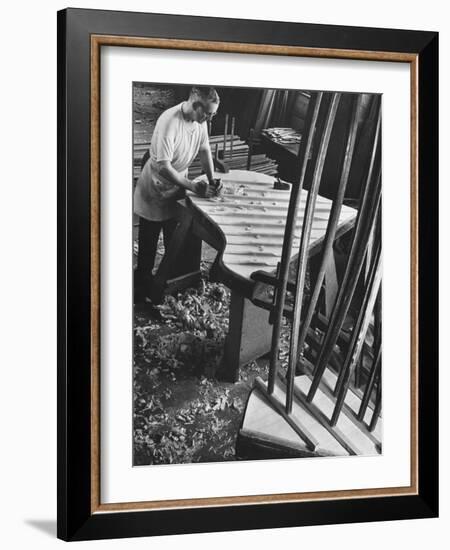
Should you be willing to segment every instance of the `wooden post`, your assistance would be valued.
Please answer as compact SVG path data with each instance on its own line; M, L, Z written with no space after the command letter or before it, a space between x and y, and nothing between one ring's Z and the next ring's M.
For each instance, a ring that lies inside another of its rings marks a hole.
M363 421L370 399L373 389L381 371L381 345L380 345L375 355L373 363L371 367L369 376L358 413L358 420Z
M235 128L235 118L233 115L232 119L231 130L230 150L230 160L233 156L234 136Z
M228 131L228 121L229 115L227 114L226 113L225 118L224 132L223 141L223 154L222 159L225 160L226 152L227 133Z
M337 392L337 398L335 407L331 421L331 425L335 426L339 417L352 374L355 368L362 349L378 292L382 274L380 256L380 246L377 252L377 256L370 274L370 280L368 284L358 318L353 329L352 337L344 364L339 374L336 386Z
M340 93L333 94L324 125L324 130L321 134L321 139L316 160L313 177L306 204L303 222L299 253L297 263L297 269L294 296L293 316L291 328L289 363L287 377L286 408L286 413L290 414L292 410L295 372L296 370L298 350L298 342L300 327L302 304L304 289L309 243L314 215L315 207L330 138L341 95Z
M253 151L253 149L254 129L252 128L249 133L249 143L247 161L247 168L246 166L247 171L251 171L251 162Z
M381 116L379 116L373 143L373 149L363 194L362 204L358 213L352 245L346 269L333 310L329 325L317 363L313 381L308 394L308 400L312 401L320 383L321 378L326 368L352 299L363 263L367 244L377 212L381 194L380 132L381 128Z
M355 147L358 124L358 115L361 104L360 95L354 103L351 122L350 124L345 154L340 169L341 176L338 189L332 206L322 249L322 256L318 273L315 283L314 289L307 305L307 311L302 325L302 329L300 333L298 348L301 351L304 345L305 341L319 297L322 286L325 278L327 298L332 294L333 306L336 296L335 292L337 280L333 254L333 248L340 214L349 178L351 164ZM327 299L326 309L328 310L331 305ZM328 318L331 316L331 310L326 312ZM331 292L329 292L329 287L334 287Z
M289 267L300 198L306 173L307 166L313 144L313 139L323 95L322 91L315 94L314 95L307 112L307 118L305 124L307 131L307 138L301 141L299 156L301 165L300 176L298 185L292 187L289 204L281 257L280 279L277 283L278 287L277 301L275 307L269 370L269 374L267 390L269 395L273 394L278 367L278 353L282 319L284 311L285 300L289 271Z
M232 290L231 294L229 328L225 343L223 360L217 377L228 382L236 382L239 378L239 367L268 353L270 349L272 328L269 322L269 312L254 305L251 301Z
M375 428L381 411L382 400L381 397L381 379L379 378L377 386L377 393L375 402L375 406L369 427L369 431L373 432Z

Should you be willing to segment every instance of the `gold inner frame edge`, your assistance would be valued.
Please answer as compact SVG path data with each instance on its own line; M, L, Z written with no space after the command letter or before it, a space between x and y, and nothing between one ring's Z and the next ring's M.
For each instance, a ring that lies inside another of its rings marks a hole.
M236 505L266 504L357 498L418 495L418 279L418 92L418 55L409 53L321 48L226 42L134 37L107 35L91 35L90 100L91 203L90 215L91 219L91 513L212 507ZM343 59L410 63L411 114L410 118L411 138L411 192L410 196L411 214L411 269L411 411L410 486L381 488L258 495L114 503L102 504L100 498L100 305L100 50L102 46L136 47L199 51Z

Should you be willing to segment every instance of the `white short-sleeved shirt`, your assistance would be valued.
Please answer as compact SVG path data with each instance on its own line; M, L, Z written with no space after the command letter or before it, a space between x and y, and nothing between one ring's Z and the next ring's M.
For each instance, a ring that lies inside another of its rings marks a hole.
M179 186L169 181L159 173L158 162L165 160L169 161L174 169L186 177L188 168L198 154L200 148L209 144L208 132L206 122L186 121L183 116L180 103L162 113L157 121L150 145L150 155L138 179L134 195L134 211L139 216L152 221L163 221L174 217L176 210L176 201L185 196L185 190ZM164 198L160 192L173 192L170 197Z

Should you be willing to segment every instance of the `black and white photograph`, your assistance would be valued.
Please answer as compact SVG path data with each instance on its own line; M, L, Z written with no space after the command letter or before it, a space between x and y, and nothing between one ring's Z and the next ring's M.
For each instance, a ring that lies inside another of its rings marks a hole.
M450 538L450 429L449 370L446 366L450 299L449 233L450 151L450 34L444 1L402 3L379 0L372 6L357 0L310 2L224 2L172 0L162 3L114 0L26 2L4 4L2 70L2 313L2 546L8 550L58 550L64 542L83 543L82 550L180 550L262 550L307 548L358 550L445 548Z
M383 453L382 366L381 136L382 95L361 89L360 93L329 90L270 89L208 85L133 82L133 136L132 169L133 229L133 466L295 458L375 456Z

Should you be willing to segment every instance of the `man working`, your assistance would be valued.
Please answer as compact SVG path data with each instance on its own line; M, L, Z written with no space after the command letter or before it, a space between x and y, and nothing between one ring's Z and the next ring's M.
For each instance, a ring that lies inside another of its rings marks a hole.
M185 196L186 188L202 196L211 196L214 190L206 181L195 182L188 179L187 175L189 167L195 158L199 154L202 167L210 184L214 182L214 166L209 143L207 123L217 112L220 100L215 89L208 87L192 87L188 100L174 106L163 112L157 121L151 142L149 157L138 179L134 195L134 211L139 217L139 246L136 270L134 276L134 303L151 301L152 274L160 231L163 231L164 246L166 250L177 224L176 217L176 202ZM151 315L158 316L158 311L149 306Z

